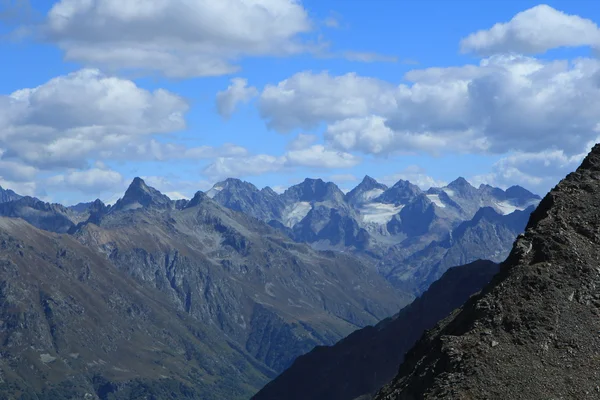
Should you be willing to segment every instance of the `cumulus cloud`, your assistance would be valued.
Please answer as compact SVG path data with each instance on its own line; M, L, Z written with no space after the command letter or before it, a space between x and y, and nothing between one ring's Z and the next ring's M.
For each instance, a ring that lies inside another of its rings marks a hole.
M228 119L233 113L239 103L247 103L258 94L258 90L255 87L249 86L247 80L242 78L234 78L226 90L218 92L216 96L217 109L220 115Z
M335 76L325 73L302 72L275 85L268 85L260 95L260 111L269 126L285 133L294 129L316 127L323 123L328 124L325 135L326 140L340 150L379 154L399 151L496 153L501 154L513 151L530 152L558 148L570 155L581 152L582 145L598 135L600 118L597 112L600 107L600 61L583 57L572 61L563 60L547 61L523 56L511 55L486 58L477 65L458 67L414 70L406 74L405 79L410 83L396 85L376 79L350 74Z
M349 153L339 151L335 151L328 149L321 145L314 145L308 148L299 150L292 150L287 153L285 157L287 166L303 166L317 168L349 168L358 165L361 160L359 157Z
M233 62L242 56L283 55L305 51L307 47L297 36L311 30L311 22L300 2L295 0L149 0L124 2L120 0L61 0L52 7L48 14L41 33L45 39L56 43L64 50L66 59L111 69L130 69L160 73L172 77L213 76L231 73L239 69Z
M281 171L287 168L302 167L331 169L336 168L349 168L355 166L361 162L360 157L347 153L328 149L321 145L315 145L297 150L291 150L280 156L275 156L263 154L244 157L220 157L204 169L205 174L216 179L231 177L240 177L264 174Z
M182 98L165 90L159 89L152 92L138 87L131 81L119 78L106 76L97 70L86 69L55 78L37 87L19 90L8 95L0 95L0 146L3 150L2 160L21 162L40 169L67 168L85 168L89 157L97 156L101 151L110 151L132 143L139 143L150 135L172 132L185 127L184 115L189 106Z
M247 155L248 151L243 147L230 143L226 143L220 146L205 146L188 147L175 143L166 143L151 139L151 140L139 143L130 143L121 147L103 151L100 154L103 158L108 159L138 161L156 161L179 160L200 160L211 159L219 157L234 157Z
M220 157L204 169L203 173L216 179L231 177L239 177L264 174L281 170L285 165L285 157L278 157L264 154L237 158L227 157Z
M102 192L114 190L114 188L122 186L124 182L122 175L115 171L108 169L93 168L86 170L74 170L64 174L55 175L47 179L45 183L47 187L62 190L75 190L91 194L96 194Z
M308 148L318 140L317 136L312 134L308 134L300 133L287 145L288 149L293 150L299 150Z
M561 47L600 46L600 29L593 21L574 15L570 15L555 9L547 5L539 5L515 15L509 22L498 23L488 30L482 30L468 36L461 41L461 51L466 52L471 52L486 56L503 53L538 54L543 53L548 50Z
M392 84L373 78L358 76L355 72L339 76L332 76L328 72L314 73L306 71L297 74L275 85L270 84L265 87L260 96L259 103L259 109L262 116L266 120L269 127L281 132L285 133L297 128L311 129L317 126L322 122L334 122L338 120L377 113L391 112L396 108L395 89Z

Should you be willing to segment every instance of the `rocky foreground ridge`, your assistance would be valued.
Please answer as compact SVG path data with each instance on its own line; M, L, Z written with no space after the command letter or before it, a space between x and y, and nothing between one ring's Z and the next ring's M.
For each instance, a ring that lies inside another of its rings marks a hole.
M459 399L600 399L600 145L596 145L578 169L563 180L545 197L531 217L525 233L519 236L508 259L501 265L501 271L482 293L468 301L463 308L424 336L408 354L396 378L376 395L375 400Z
M354 332L333 346L319 346L307 354L298 358L290 368L268 384L252 400L305 400L351 400L361 397L369 398L383 385L393 378L406 353L421 336L426 329L431 329L438 322L449 315L455 308L459 307L473 294L479 291L498 272L498 265L490 261L481 260L467 265L451 268L421 296L394 316L386 319L374 326L370 326Z

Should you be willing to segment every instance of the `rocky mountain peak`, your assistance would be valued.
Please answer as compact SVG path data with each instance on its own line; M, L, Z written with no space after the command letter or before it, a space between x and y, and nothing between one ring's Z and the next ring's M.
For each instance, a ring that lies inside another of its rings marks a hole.
M303 182L288 189L283 194L284 198L294 201L319 202L327 201L327 200L336 202L343 201L344 193L339 188L339 187L332 182L326 182L319 178L317 179L306 178Z
M366 202L382 194L386 190L389 188L385 185L380 183L371 177L366 175L359 185L358 185L345 195L346 201L352 204L358 204Z
M395 185L388 189L380 196L375 200L383 203L396 204L396 205L407 204L412 201L418 196L423 193L421 189L417 186L406 180L399 180Z
M524 201L535 199L541 199L541 197L535 194L520 186L516 185L510 187L505 191L506 197L510 199L514 199Z
M136 176L126 191L123 197L117 201L114 208L117 210L123 210L144 207L169 208L172 202L171 199L154 188L147 185L143 179Z
M185 208L189 208L197 206L207 199L207 195L201 191L197 191L193 197L185 206Z
M468 301L460 312L425 335L409 353L396 378L377 395L375 399L492 398L597 398L600 351L600 274L597 261L600 257L600 205L597 200L600 196L600 146L596 145L577 170L570 174L545 196L530 218L525 233L518 237L508 258L501 266L501 272L481 294Z
M276 197L279 195L269 186L267 186L260 190L261 192L262 193L268 196Z
M382 186L386 186L382 184L381 184L376 180L368 175L365 175L359 186L361 186L366 189L371 189L376 188Z
M468 187L472 188L473 186L463 177L458 177L458 178L451 182L447 185L450 188L461 188Z
M446 186L449 189L453 191L457 194L463 197L470 197L477 196L478 190L469 183L464 177L459 177L453 181Z

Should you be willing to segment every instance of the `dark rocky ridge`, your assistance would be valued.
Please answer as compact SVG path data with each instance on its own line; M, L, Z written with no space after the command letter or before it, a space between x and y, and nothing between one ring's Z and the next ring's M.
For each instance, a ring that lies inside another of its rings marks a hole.
M501 265L501 271L481 294L468 301L462 309L427 333L408 354L395 379L378 393L376 400L417 399L511 399L548 399L552 398L595 399L600 397L600 266L600 145L596 145L576 172L570 174L546 196L531 216L525 233L519 236L508 259Z
M293 365L254 396L252 400L306 400L351 400L361 396L372 395L384 384L393 378L405 354L414 344L426 329L430 329L439 321L465 302L473 294L487 284L498 270L498 265L488 261L478 261L471 264L450 269L419 298L391 318L386 319L374 326L370 326L357 331L330 347L317 347L309 353L298 358Z

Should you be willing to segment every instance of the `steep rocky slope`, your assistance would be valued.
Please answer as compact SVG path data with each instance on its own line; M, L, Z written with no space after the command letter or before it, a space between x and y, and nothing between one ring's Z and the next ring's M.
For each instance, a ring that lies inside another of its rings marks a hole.
M501 262L506 259L518 234L523 233L534 207L530 207L523 211L517 210L507 215L501 215L490 207L482 207L471 220L463 222L454 229L442 241L434 241L422 250L416 252L403 260L398 260L397 264L387 275L387 279L398 288L408 291L413 290L416 294L420 293L436 280L450 267L467 263L487 257L494 262Z
M489 261L478 261L471 264L450 269L420 297L393 317L385 320L374 326L370 326L357 331L330 347L317 347L306 355L299 357L293 365L254 396L252 400L305 400L350 400L363 396L372 395L384 384L390 381L396 373L406 351L410 349L426 329L430 329L440 320L462 305L472 294L480 290L493 276L498 270L497 264Z
M170 299L158 290L148 288L112 266L104 255L82 245L71 237L39 230L19 219L0 218L0 339L2 354L0 361L0 399L128 399L141 397L163 399L244 399L275 373L263 364L254 360L244 349L236 346L214 327L208 324L200 324L188 315L175 307Z
M396 378L375 397L379 400L404 399L551 399L596 399L600 397L600 201L600 145L596 145L576 172L570 174L545 197L531 217L525 233L519 236L508 259L501 265L501 271L483 293L467 302L465 306L422 338L407 356Z
M407 303L411 298L397 291L371 267L348 255L330 252L318 252L303 244L296 243L261 221L221 206L200 191L187 203L168 202L166 197L137 178L115 206L101 213L87 223L80 225L73 234L81 243L105 254L112 264L147 287L160 290L184 313L202 324L213 326L259 361L278 373L289 366L296 357L310 350L316 345L331 344L356 329L375 322L394 313L398 307Z

